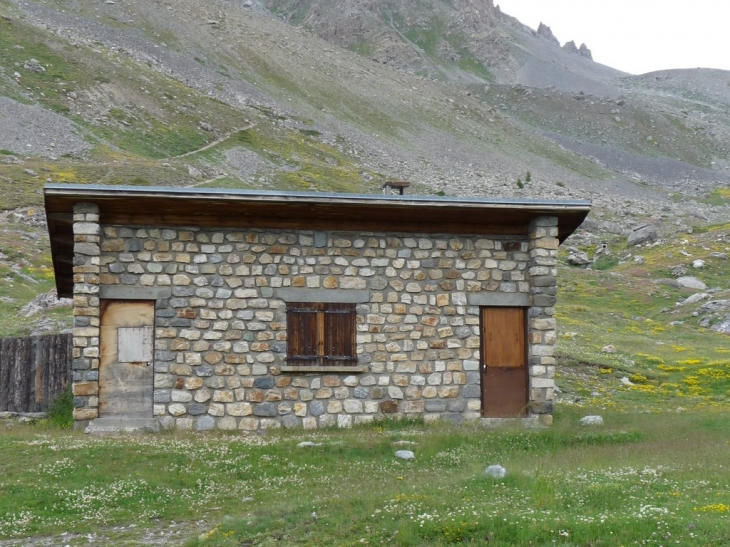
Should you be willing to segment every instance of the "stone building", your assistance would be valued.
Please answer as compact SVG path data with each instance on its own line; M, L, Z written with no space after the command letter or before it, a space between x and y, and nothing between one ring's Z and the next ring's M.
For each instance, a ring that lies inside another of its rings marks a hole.
M73 298L73 393L77 426L99 430L131 427L253 431L281 427L346 427L392 415L453 420L518 418L542 424L551 424L554 381L556 255L559 244L581 224L590 209L590 202L305 193L52 184L45 187L45 201L58 293Z

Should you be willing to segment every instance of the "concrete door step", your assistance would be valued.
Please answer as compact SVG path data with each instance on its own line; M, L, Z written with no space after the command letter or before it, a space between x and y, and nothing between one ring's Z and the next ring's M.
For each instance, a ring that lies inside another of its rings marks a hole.
M116 417L101 417L90 422L86 428L85 433L92 434L130 432L131 433L138 432L160 432L160 423L158 419L152 418Z

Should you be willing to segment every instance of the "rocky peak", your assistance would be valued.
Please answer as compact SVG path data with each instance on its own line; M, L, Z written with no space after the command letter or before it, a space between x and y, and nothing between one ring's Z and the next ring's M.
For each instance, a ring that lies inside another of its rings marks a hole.
M593 60L591 51L583 42L578 48L575 43L573 40L572 40L563 44L563 49L568 52L579 55L590 60Z
M499 13L492 0L455 0L453 3L454 10L462 20L466 21L476 28L480 26L490 28L495 27L495 18L497 18Z
M582 43L579 48L578 51L579 55L586 58L590 60L593 60L591 50L584 44L586 43Z
M559 42L552 32L550 27L540 22L539 26L537 30L538 35L541 36L549 41L554 43L559 46Z
M562 46L562 49L570 53L578 54L578 49L574 41L572 40L567 42Z

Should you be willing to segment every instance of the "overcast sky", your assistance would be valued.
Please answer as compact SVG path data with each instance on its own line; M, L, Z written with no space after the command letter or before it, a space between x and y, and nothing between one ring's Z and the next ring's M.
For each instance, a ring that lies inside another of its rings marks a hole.
M561 44L574 39L577 46L584 42L591 51L595 61L629 73L637 74L672 68L717 68L730 70L730 0L494 0L504 13L514 16L526 25L536 30L540 22L549 26Z

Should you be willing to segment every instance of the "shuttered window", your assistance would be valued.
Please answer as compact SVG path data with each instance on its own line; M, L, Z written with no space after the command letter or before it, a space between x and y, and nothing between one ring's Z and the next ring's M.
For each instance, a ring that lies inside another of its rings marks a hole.
M347 303L315 303L289 302L287 306L287 360L290 365L306 365L339 366L356 364L355 334L356 328L356 315L355 304Z

